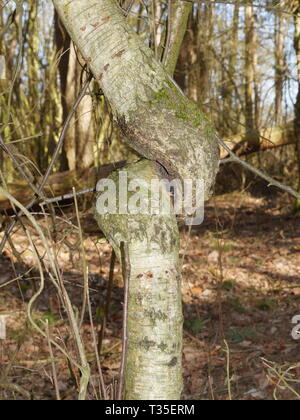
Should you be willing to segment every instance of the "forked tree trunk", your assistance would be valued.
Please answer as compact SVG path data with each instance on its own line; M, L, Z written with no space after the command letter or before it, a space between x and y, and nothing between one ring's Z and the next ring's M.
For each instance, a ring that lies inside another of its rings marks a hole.
M161 64L156 61L152 52L128 24L115 0L52 0L61 19L73 40L78 47L110 103L114 115L128 144L149 160L137 162L126 169L128 178L141 178L148 183L151 178L164 178L166 174L174 178L195 180L200 179L204 181L206 199L210 194L218 168L219 152L214 129L203 113L183 95ZM129 284L128 347L125 383L126 399L179 399L182 387L181 368L181 344L182 313L181 308L178 234L175 215L109 214L101 217L96 210L96 216L101 228L109 238L119 256L122 241L128 243L131 272ZM164 193L164 202L171 199Z

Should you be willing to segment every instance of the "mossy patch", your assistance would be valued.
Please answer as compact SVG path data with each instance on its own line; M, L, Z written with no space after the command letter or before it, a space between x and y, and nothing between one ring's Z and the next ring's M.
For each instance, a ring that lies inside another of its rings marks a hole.
M157 91L153 93L152 99L149 102L151 106L158 105L164 109L174 111L175 117L179 119L184 120L191 125L196 128L201 127L206 131L207 136L211 137L215 131L211 123L207 117L196 104L180 93L176 86L169 80L165 80L164 87Z
M162 342L158 345L158 347L162 352L166 351L168 347L166 343Z
M160 310L155 310L155 308L151 308L151 309L144 311L145 316L149 318L151 322L152 325L155 326L158 320L159 321L166 321L168 317L167 316L167 315Z
M149 351L151 347L154 347L156 343L153 341L148 339L148 337L144 337L142 341L139 343L141 347L142 347L147 351Z

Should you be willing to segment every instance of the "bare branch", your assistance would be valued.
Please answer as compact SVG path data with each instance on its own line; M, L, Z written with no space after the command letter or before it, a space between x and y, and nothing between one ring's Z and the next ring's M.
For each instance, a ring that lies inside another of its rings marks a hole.
M216 139L220 146L224 148L228 153L231 157L229 158L219 162L221 163L236 162L243 166L251 172L268 182L269 186L274 186L288 193L296 198L300 200L300 194L297 192L292 188L281 183L277 181L273 178L239 158L236 154L232 152L230 148L217 136L216 135Z
M36 189L36 194L30 202L26 207L26 209L31 209L37 201L37 197L40 196L43 189L46 184L52 170L57 159L63 144L66 133L72 119L87 90L92 79L91 73L83 86L75 103L66 120L64 124L63 129L51 161L47 170L39 186L34 188ZM12 222L8 227L5 232L0 245L0 252L1 254L6 243L8 237L11 233L19 217L20 217L24 214L21 209L17 215L17 219ZM0 142L2 142L1 136L0 138ZM42 194L42 198L45 199L45 198Z

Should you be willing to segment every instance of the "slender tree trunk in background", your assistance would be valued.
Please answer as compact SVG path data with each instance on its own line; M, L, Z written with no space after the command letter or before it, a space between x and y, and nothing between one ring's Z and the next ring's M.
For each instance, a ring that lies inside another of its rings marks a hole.
M229 40L230 49L229 56L229 73L231 77L228 88L227 93L228 109L231 129L235 133L238 128L235 121L236 110L237 108L236 104L238 98L233 97L236 90L236 78L238 58L238 37L239 31L240 9L240 5L236 3L234 9L231 40Z
M210 64L209 53L209 48L212 32L211 33L213 12L214 4L208 3L200 8L195 6L189 16L187 28L181 49L175 73L175 79L178 84L186 93L189 98L201 106L202 103L206 101L209 95Z
M61 101L63 112L63 120L65 121L67 117L68 113L68 109L65 96L65 93L67 85L68 68L70 53L70 45L71 41L69 35L68 35L59 19L57 12L55 10L55 16L54 20L55 28L55 44L58 51L60 55L59 65L60 85L61 97ZM67 148L66 144L67 140L65 142L62 152L60 164L60 170L65 171L69 169L69 167L66 150Z
M285 45L284 22L284 17L282 13L280 13L276 16L275 29L276 33L275 34L275 121L276 125L281 125L283 122L283 91L284 85L285 63ZM281 0L281 4L283 8L283 6Z
M256 24L256 17L254 14L254 26L253 53L253 64L254 86L254 97L255 101L254 106L254 126L258 136L259 136L260 118L260 105L261 107L260 99L260 95L258 79L258 52ZM258 146L259 148L259 144L260 140L259 137L257 138Z
M238 53L238 37L239 31L240 9L240 5L236 3L234 10L233 20L232 39L232 48L230 58L230 71L232 74L233 79L235 79L235 74L237 73ZM233 92L235 87L236 86L231 86L231 92ZM233 102L232 105L233 107Z
M27 29L25 33L26 37L31 38L25 40L30 44L30 48L24 51L27 63L26 66L29 79L28 100L30 109L35 109L37 106L36 102L39 95L38 89L39 89L38 83L39 77L39 39L38 2L33 1L28 1L28 16ZM37 162L39 168L44 169L46 160L46 145L44 140L40 138L34 142L19 146L19 151L33 161ZM38 126L40 120L46 117L39 114L39 112L33 112L27 125L32 125L34 127Z
M200 105L211 97L211 93L210 91L211 85L210 80L212 76L213 70L213 64L211 51L215 28L214 24L215 18L215 10L216 6L213 0L209 2L204 2L204 10L201 17L198 12L198 25L197 44L200 51L199 61L200 63L200 85L201 93L198 99L198 104ZM201 27L204 27L204 32L201 36Z
M162 4L160 0L152 0L151 5L152 24L150 40L150 45L154 52L155 56L157 60L162 60L162 54L164 41L166 34L162 25L162 19L163 11Z
M15 7L15 11L11 13L10 17L6 16L6 21L9 21L11 26L15 28L14 36L7 40L1 39L2 49L5 59L5 64L6 80L4 84L4 91L6 91L10 88L13 77L15 73L15 68L16 52L18 49L18 39L20 22L23 18L23 9L20 5ZM11 122L11 115L8 115L7 110L7 95L4 95L1 88L0 103L0 120L3 125L1 128L1 133L3 140L7 143L13 139L13 134L14 128ZM14 166L11 159L4 159L3 165L4 169L6 182L12 182L14 178ZM20 97L20 87L18 83L16 83L15 94L19 100ZM5 9L1 7L2 19L4 20Z
M259 136L257 124L258 122L258 110L259 106L258 101L258 95L255 86L255 71L257 58L256 55L256 50L255 19L254 15L253 2L252 0L248 0L245 9L245 32L246 30L245 39L245 118L247 137L248 149L259 150Z
M203 17L199 9L196 13L191 15L190 22L187 34L187 46L188 60L186 65L187 67L187 96L196 103L202 103L207 99L208 93L208 80L209 76L208 69L208 64L206 58L206 48L203 47L206 43L206 25L201 26L202 30L199 31L201 23L203 25Z
M0 68L0 93L2 92L4 83L6 80L6 67L5 50L5 46L3 38L1 36L0 41L0 61L1 59ZM2 149L0 149L0 170L3 171L4 169L4 161L3 156L4 158L4 153ZM4 21L3 17L4 9L3 7L0 11L0 28L4 27ZM1 111L1 100L0 98L0 109ZM0 111L0 116L1 116L1 112Z
M192 10L192 4L184 2L180 0L175 1L171 2L171 8L168 19L170 20L168 29L169 33L167 36L167 44L165 48L163 60L163 64L170 75L173 76L177 63L184 37L186 32L188 20Z
M194 34L192 29L194 20L193 13L191 13L188 21L187 28L181 48L175 71L174 78L176 82L185 93L190 97L188 86L188 81L190 77L190 73L193 68L191 61L195 59L194 52Z
M248 133L254 131L254 117L253 113L254 105L253 107L254 89L253 56L254 28L254 23L253 6L249 4L249 0L248 0L248 4L245 8L245 21L246 39L245 46L245 75L246 81L245 92L245 96L246 112L245 116L246 124L246 129Z
M295 132L297 144L296 148L299 168L299 192L300 190L300 0L299 1L299 5L295 12L295 27L294 46L296 54L297 60L298 87L298 93L296 102L295 107ZM298 211L300 211L300 202L298 201L296 205Z
M62 157L63 160L62 167L67 165L70 170L77 169L84 169L90 166L94 163L94 155L95 131L93 113L93 105L91 96L86 95L79 106L72 122L66 135L64 144L65 156ZM73 44L68 34L63 28L56 13L55 22L55 37L57 49L61 52L62 56L59 64L59 69L61 84L63 115L65 121L79 94L82 83L86 75L83 70L84 62L80 63Z
M218 21L218 26L217 33L228 33L226 41L222 40L219 54L215 48L213 48L213 53L216 60L221 63L220 80L220 92L223 99L217 105L220 111L219 114L219 134L225 138L236 132L234 92L237 90L236 83L237 59L239 12L240 4L235 4L232 22L232 29L228 31L226 12L224 10L225 18Z
M147 182L154 178L165 178L167 174L178 179L204 180L206 199L209 195L218 170L219 152L214 129L201 111L181 93L161 64L156 61L152 52L139 37L125 19L116 1L112 0L86 0L83 4L82 0L52 0L70 35L84 57L110 104L113 113L128 144L149 160L135 163L125 169L129 179L141 178ZM182 387L181 365L182 319L178 259L178 234L175 216L119 214L102 216L96 210L96 218L113 245L120 259L122 242L128 243L130 268L128 328L128 349L126 357L125 391L126 399L179 399ZM164 193L164 201L171 199Z

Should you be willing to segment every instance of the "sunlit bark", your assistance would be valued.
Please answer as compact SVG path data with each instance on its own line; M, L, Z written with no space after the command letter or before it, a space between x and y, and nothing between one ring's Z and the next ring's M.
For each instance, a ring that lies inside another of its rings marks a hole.
M246 130L248 134L248 149L258 150L259 146L259 136L257 122L258 124L258 96L256 90L255 76L256 60L257 62L255 21L253 5L253 0L247 0L247 5L245 8L245 61L245 110Z
M116 1L112 0L85 0L53 0L60 17L110 103L114 117L118 122L127 143L147 159L130 165L126 170L128 178L141 178L148 184L153 177L160 179L169 175L180 179L205 180L205 197L210 195L218 168L219 152L215 137L215 132L209 121L194 103L190 102L173 82L168 73L155 58L152 52L133 30L124 17ZM182 327L182 314L181 310L178 233L175 215L113 214L102 216L96 206L96 216L98 223L113 245L119 258L122 243L128 244L129 252L130 273L128 317L128 349L126 362L125 399L179 399L182 387L181 365ZM166 191L163 195L163 202L171 201ZM111 178L117 181L117 172Z

